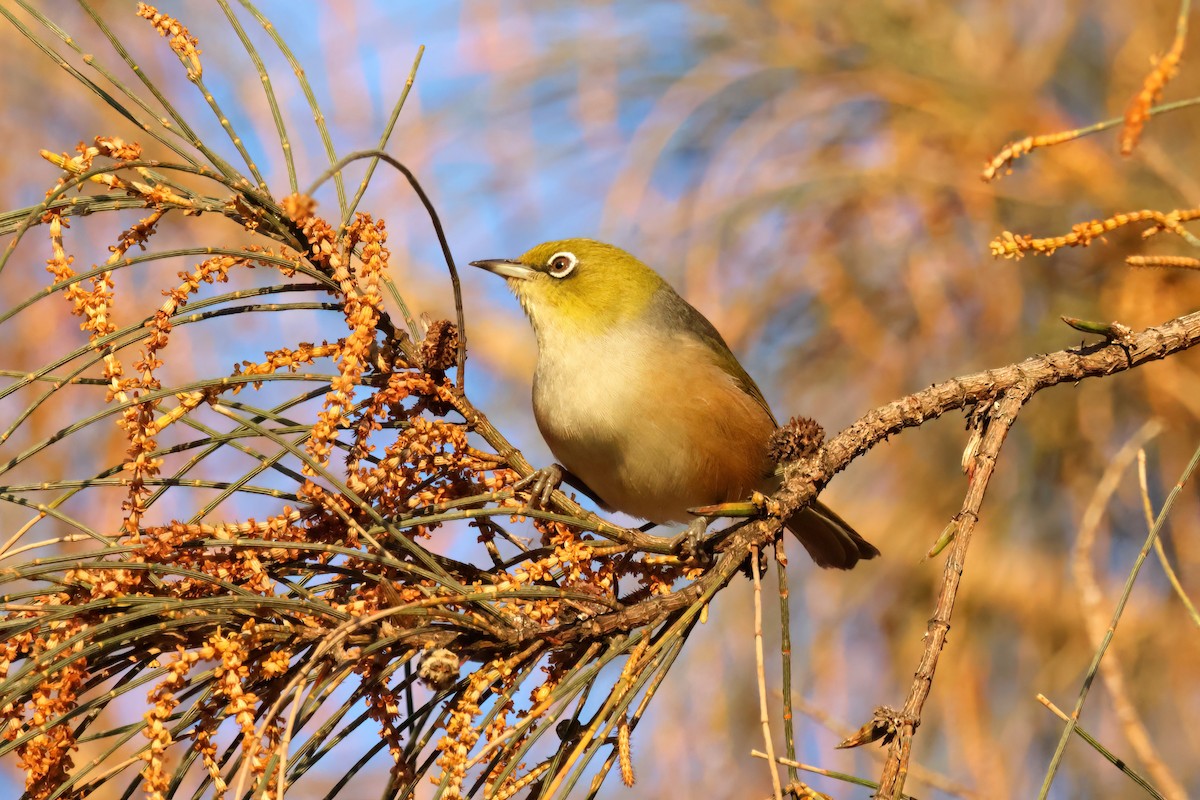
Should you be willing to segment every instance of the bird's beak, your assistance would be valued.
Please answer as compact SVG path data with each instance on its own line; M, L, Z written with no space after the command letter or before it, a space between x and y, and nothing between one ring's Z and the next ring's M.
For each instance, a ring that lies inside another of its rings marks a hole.
M470 261L470 265L483 269L509 279L526 280L537 274L535 270L517 261L505 259Z

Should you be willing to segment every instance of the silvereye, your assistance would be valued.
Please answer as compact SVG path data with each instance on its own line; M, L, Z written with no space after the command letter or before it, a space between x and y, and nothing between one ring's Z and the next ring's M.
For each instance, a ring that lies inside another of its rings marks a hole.
M688 508L747 500L755 490L768 493L780 485L768 453L769 437L778 426L763 396L712 324L673 290L655 271L622 249L586 238L541 243L516 259L474 261L472 265L503 276L527 313L536 334L538 355L533 387L533 406L538 427L557 460L605 507L658 523L692 520L701 533L707 521L689 515ZM880 553L824 504L814 502L786 522L819 566L847 569Z

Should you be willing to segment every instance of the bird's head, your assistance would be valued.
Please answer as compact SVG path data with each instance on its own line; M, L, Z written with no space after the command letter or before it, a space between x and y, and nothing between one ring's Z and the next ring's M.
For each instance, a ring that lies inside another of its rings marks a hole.
M601 333L615 326L638 321L648 310L652 297L665 284L657 273L630 254L614 246L589 239L568 239L539 244L516 259L475 260L471 264L504 277L531 320L540 342L547 337L583 335Z

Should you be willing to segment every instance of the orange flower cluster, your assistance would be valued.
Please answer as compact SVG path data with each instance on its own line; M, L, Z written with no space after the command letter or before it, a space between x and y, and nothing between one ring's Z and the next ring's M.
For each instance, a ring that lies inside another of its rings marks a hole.
M123 531L134 541L138 541L140 523L150 491L145 481L157 475L162 461L152 455L157 449L156 435L161 429L154 418L161 399L133 402L141 394L162 388L153 373L163 362L155 355L167 342L170 324L165 316L155 317L156 330L147 348L133 365L138 375L126 377L122 365L115 354L106 351L106 338L119 329L112 315L115 293L112 270L105 270L93 276L91 290L83 289L78 282L71 283L63 295L73 306L72 313L84 318L80 328L89 332L89 343L103 355L103 376L110 383L106 400L126 404L117 423L125 432L129 444L124 465L129 491L122 508L127 512ZM141 147L113 137L96 137L92 146L78 145L79 156L71 158L46 156L72 174L79 175L91 169L95 158L102 155L122 163L141 157ZM133 246L144 247L167 210L158 207L148 216L121 234L117 243L109 247L111 254L105 266L116 266ZM47 262L47 268L59 283L71 280L76 275L71 265L74 259L66 255L63 243L61 215L52 212L47 215L53 256ZM149 206L167 190L136 182L127 183L111 173L93 176L112 188L123 188L145 197Z
M89 341L94 344L105 336L115 331L118 327L110 318L110 311L113 294L112 273L105 271L91 278L91 290L85 289L77 282L71 282L63 296L72 303L72 314L83 318L79 328L90 333ZM57 212L49 212L46 217L49 227L52 255L47 261L47 269L53 276L56 284L71 281L77 275L72 266L75 258L65 252L63 240L63 229L69 226Z
M1129 155L1137 145L1151 109L1160 98L1166 86L1177 74L1186 39L1186 17L1183 21L1185 28L1176 37L1170 50L1154 64L1151 72L1147 74L1139 91L1130 102L1125 114L1123 127L1120 140L1120 152L1124 155Z
M1011 166L1014 161L1026 155L1036 149L1055 145L1078 138L1083 134L1078 130L1069 130L1061 132L1027 137L1017 141L1009 143L999 153L986 163L981 175L982 180L989 182L1003 174L1011 174Z
M264 562L271 563L297 557L297 552L284 547L274 548L231 548L227 550L187 546L200 538L233 541L252 538L282 543L306 541L308 531L300 525L305 513L285 506L281 512L261 521L250 519L246 521L214 525L173 522L165 526L145 528L150 540L144 542L138 556L149 562L169 564L194 571L263 595L270 595L275 585ZM173 586L173 595L177 597L220 596L224 590L209 579L184 577Z
M76 746L75 735L70 723L48 724L75 708L78 696L89 675L85 658L77 656L74 660L43 678L32 691L29 700L21 705L7 705L0 709L3 739L13 741L22 734L36 731L32 737L17 747L18 767L26 773L26 795L35 800L49 797L74 767L72 753ZM12 664L32 653L46 653L65 646L70 654L79 654L86 646L82 621L72 618L49 621L44 630L39 627L8 638L0 652L0 679L7 678ZM69 603L70 595L59 593L42 598L45 606L61 606ZM37 617L42 615L32 611L10 612L12 619ZM28 672L32 665L25 663L22 673Z
M467 689L461 695L446 725L446 735L439 740L437 747L440 754L436 762L443 770L443 775L430 780L438 784L445 782L446 788L442 796L448 798L462 797L462 788L469 763L470 752L481 737L481 733L474 720L480 713L479 699L499 682L510 679L513 674L512 666L505 661L497 659L471 674Z
M174 18L159 12L156 8L140 1L137 7L137 15L151 22L161 36L169 37L169 45L188 69L188 76L194 79L202 76L202 67L199 56L202 51L198 48L198 40L180 23Z
M538 520L533 524L543 533L543 543L551 548L549 555L522 563L502 576L498 587L504 589L534 585L552 579L563 589L603 597L612 595L619 575L614 561L610 559L597 560L594 552L595 542L588 539L581 539L576 531L562 523ZM553 623L563 610L563 601L548 598L528 599L513 596L500 602L499 607L539 627Z
M244 760L249 769L249 774L257 778L265 777L271 754L277 746L282 733L282 721L277 717L269 721L261 732L256 729L256 717L259 710L260 698L257 694L246 690L245 685L255 669L259 668L258 659L251 660L250 655L260 651L265 644L272 650L275 642L262 640L257 631L258 623L252 620L245 624L243 631L225 634L218 630L198 652L200 660L217 662L214 668L215 676L210 704L224 704L220 711L223 716L233 718L242 734ZM267 794L273 789L276 780L273 775L268 783Z
M85 290L76 282L71 282L63 295L73 304L72 314L84 318L79 328L91 332L93 339L114 331L116 326L107 319L108 301L111 291L111 273L92 278L92 291ZM73 268L74 256L66 254L63 242L63 229L70 226L58 212L49 212L44 221L48 222L52 253L46 264L56 283L71 281L77 275Z
M199 658L199 653L185 650L182 646L177 646L174 660L168 668L167 676L148 693L149 709L144 715L146 725L142 732L145 737L151 740L151 747L141 756L147 763L142 772L147 800L166 800L170 782L170 775L166 768L166 754L174 739L167 725L179 702L175 693L186 686L188 674Z
M277 252L260 246L212 256L183 273L145 325L146 341L129 373L107 348L102 359L108 401L122 404L119 423L129 444L121 465L127 490L120 544L133 547L111 562L93 561L63 569L60 592L37 598L27 616L36 621L49 605L79 605L70 626L35 627L6 641L0 664L33 663L47 651L113 622L136 596L139 604L162 601L147 653L163 655L143 719L142 779L146 797L162 798L175 778L169 749L181 744L197 753L218 795L228 790L216 739L223 722L232 718L241 734L243 777L276 792L284 773L265 774L273 756L290 738L284 715L264 709L263 697L289 697L296 687L282 683L332 668L360 675L369 714L378 724L400 775L415 774L405 755L399 686L388 683L398 660L438 651L448 664L468 664L473 654L455 651L457 630L536 631L610 609L620 576L638 574L648 593L669 591L681 568L604 557L593 539L555 520L533 519L542 544L520 563L504 562L496 545L502 532L482 506L490 501L516 514L527 509L511 490L519 475L498 455L472 447L469 425L445 418L469 408L444 371L457 360L458 330L448 321L431 322L425 342L380 339L389 258L384 222L359 213L341 234L317 214L312 198L296 195L281 204L306 239L303 251L281 267ZM164 463L156 437L206 403L223 412L221 397L264 385L255 379L312 366L320 359L331 359L337 369L304 445L311 459L296 493L302 503L261 519L143 524L153 484ZM261 362L243 361L231 370L236 380L176 393L177 405L166 411L158 377L178 315L206 285L225 283L236 268L274 267L289 276L306 263L328 276L350 333L333 343L301 343L269 351ZM508 742L517 723L511 684L523 658L548 657L544 681L529 694L533 705L520 722L545 712L574 658L546 646L535 655L488 658L457 695L438 748L450 793L461 792L477 744ZM99 352L120 329L115 319L114 272L97 267L90 287L78 278L63 242L64 219L48 214L52 254L46 265ZM0 710L9 739L71 711L89 674L87 660L78 658L39 684L27 704ZM34 797L47 797L71 770L72 728L58 724L30 739L21 749ZM449 518L475 525L494 560L490 570L433 555L422 542ZM121 234L105 267L114 267L134 246L144 246L169 209L161 207ZM180 718L179 691L200 669L210 676L205 698L194 702L186 740L171 730ZM262 612L231 628L225 607L193 602L230 597L231 585L238 599L267 598ZM97 156L136 158L137 147L110 144L82 149L67 171L82 175ZM525 773L515 769L494 787L495 797L512 796L545 771L542 764ZM484 729L476 725L482 703L500 702ZM364 644L383 640L392 645L364 658ZM303 603L294 601L298 574L305 585ZM344 463L333 468L333 450L345 451ZM443 676L450 686L459 680L456 667Z
M388 268L389 251L383 246L387 236L382 221L376 223L368 215L358 214L339 242L331 225L315 214L315 203L311 198L295 195L284 199L284 208L292 220L303 232L309 245L309 259L328 272L337 283L350 335L339 341L336 359L339 375L326 396L323 411L305 447L319 464L326 464L340 429L355 407L354 394L371 360L382 304L379 280ZM361 244L363 249L357 276L353 270L352 252ZM305 474L315 474L312 468L305 464Z
M93 277L90 291L73 282L63 295L72 303L72 313L84 318L80 328L89 332L89 342L102 356L104 378L110 383L106 401L130 402L129 392L136 398L139 390L152 391L160 387L152 372L160 363L149 350L134 365L142 374L125 378L123 367L115 354L106 351L106 338L119 329L112 316L114 285L111 271L106 270ZM157 474L161 461L151 455L156 450L154 412L158 401L129 404L122 412L117 424L125 431L130 443L124 467L128 475L129 495L123 506L127 513L125 531L135 538L144 506L142 501L149 493L144 484L146 478ZM69 281L75 274L71 266L74 258L66 256L63 244L61 215L51 214L49 218L52 257L47 262L47 268L58 282ZM152 215L122 234L118 243L109 248L112 254L106 266L111 266L121 259L130 247L144 244L164 212L156 210Z
M1152 210L1141 210L1117 215L1104 220L1097 220L1076 224L1066 236L1047 238L1033 238L1005 231L994 239L989 245L993 256L1020 259L1028 252L1049 255L1062 246L1089 246L1093 240L1124 226L1148 221L1155 224L1143 231L1143 237L1149 237L1163 231L1171 232L1190 242L1195 242L1195 237L1183 227L1182 223L1200 218L1200 209L1185 209L1166 212Z
M1147 268L1158 268L1200 270L1200 259L1184 256L1126 256L1126 262L1129 266Z
M128 144L116 137L96 137L92 146L80 144L76 147L80 155L73 157L44 150L40 151L41 156L76 178L92 170L96 156L105 156L117 162L110 170L89 176L87 180L144 200L147 206L152 208L175 207L195 212L195 205L193 201L176 193L169 187L154 181L144 167L127 166L127 162L135 161L141 157L141 146L135 143ZM116 170L134 168L144 180L126 179L115 174ZM49 194L60 191L69 180L64 176Z
M489 796L494 800L508 800L530 785L549 770L552 762L546 761L536 766L526 774L517 778L515 772L510 775L509 779L498 787L494 794Z
M300 343L295 349L285 348L266 352L266 361L256 362L244 361L234 366L233 375L269 375L283 371L295 373L303 366L310 365L320 358L335 357L341 350L340 345L324 343L317 345L309 343ZM231 394L237 394L243 388L242 384L234 384L230 389ZM261 388L262 382L254 382L250 385L257 389Z

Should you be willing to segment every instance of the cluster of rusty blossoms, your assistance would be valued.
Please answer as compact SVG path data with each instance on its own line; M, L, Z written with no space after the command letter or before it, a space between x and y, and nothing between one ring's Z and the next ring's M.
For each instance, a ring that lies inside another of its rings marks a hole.
M469 403L446 374L459 346L454 324L430 323L422 343L392 328L383 303L390 258L384 222L360 212L341 231L317 215L313 199L290 195L280 205L302 248L258 243L204 259L162 292L166 300L144 322L135 357L123 362L128 345L114 346L118 316L133 316L118 300L117 271L133 246L145 249L164 221L199 213L195 200L138 176L139 146L100 137L73 155L43 154L65 172L60 184L89 181L142 200L150 214L119 236L107 261L80 277L63 238L69 220L57 211L44 214L52 251L46 266L87 336L126 448L119 466L122 520L94 557L64 561L49 588L7 608L16 626L0 648L0 676L15 690L0 710L3 738L16 746L30 798L49 798L74 770L78 710L117 680L136 674L148 685L141 746L131 748L146 798L169 797L182 752L199 762L218 797L250 780L264 798L283 794L289 744L303 692L354 676L368 717L378 725L399 776L412 775L417 748L400 709L418 677L430 692L447 691L441 735L431 742L448 796L460 795L479 748L528 736L530 720L547 711L570 658L528 634L613 606L619 578L633 576L636 597L669 592L680 570L615 555L613 546L545 516L531 520L540 542L520 542L495 521L530 512L513 488L518 476L505 459L470 438ZM163 433L203 409L249 425L226 400L279 374L301 372L331 362L336 372L301 447L287 448L278 436L279 457L299 462L293 504L260 519L150 523L148 513L164 477ZM206 286L227 282L234 271L257 268L321 276L349 331L342 339L275 349L260 362L244 361L200 390L166 391L159 379L180 314ZM453 520L475 528L483 565L436 555L437 531ZM530 773L513 768L492 787L493 797L509 796L537 777L546 765ZM231 719L239 757L221 756L218 729ZM513 692L533 673L527 707L519 710ZM87 176L100 158L111 160L111 170ZM496 708L481 725L481 706L490 697ZM205 692L180 697L202 677ZM231 201L224 213L235 217L244 206ZM240 222L254 234L258 221L248 215ZM421 663L420 676L399 666Z

